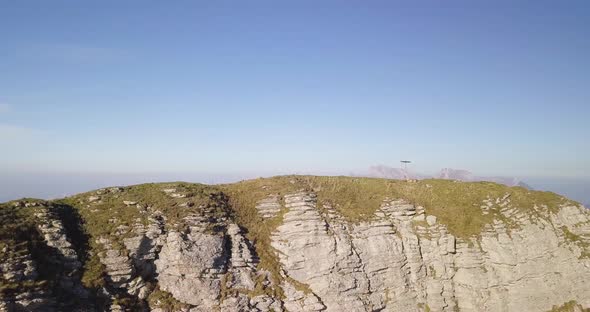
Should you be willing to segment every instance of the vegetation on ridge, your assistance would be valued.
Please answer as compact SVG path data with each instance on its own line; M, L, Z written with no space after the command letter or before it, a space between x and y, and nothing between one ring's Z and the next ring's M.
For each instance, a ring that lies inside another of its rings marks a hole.
M255 179L222 186L233 201L240 203L236 212L242 222L253 225L259 222L254 206L256 202L271 194L281 195L300 190L315 191L318 196L318 206L321 207L325 204L332 205L343 217L352 222L370 221L385 199L402 199L425 208L426 213L437 217L441 223L446 224L453 235L465 238L481 233L483 226L492 222L494 218L505 218L495 209L484 215L481 208L484 200L500 198L509 194L510 206L522 211L533 212L535 206L555 211L563 204L578 204L551 192L532 191L521 187L510 187L490 182L460 182L448 180L430 179L411 182L376 178L363 178L339 176L335 177L313 176L279 176L279 177Z
M579 257L581 259L590 259L590 243L584 240L583 240L581 236L573 233L565 226L563 226L560 228L563 232L566 240L575 244L580 247L581 247L581 253Z
M139 224L148 225L150 221L149 217L157 211L166 219L166 230L174 229L185 230L184 218L190 215L201 215L206 213L208 217L215 218L223 217L229 213L224 201L224 195L214 186L190 183L178 182L174 183L151 183L125 187L112 187L79 194L59 200L58 202L74 207L85 221L82 226L85 232L92 238L89 243L89 256L83 267L82 283L85 287L96 290L105 285L105 266L100 262L99 254L105 250L105 246L97 241L101 238L106 238L114 249L127 253L123 240L138 234L132 232L133 227ZM172 302L170 296L159 290L154 294L152 299L161 302L160 308ZM164 193L166 189L175 190L170 194ZM96 197L93 202L88 202L92 196ZM176 193L180 197L171 197ZM126 303L122 299L121 304Z
M516 209L534 211L535 205L546 207L551 210L556 210L560 204L573 203L554 193L531 191L521 187L511 187L489 182L479 182L471 183L432 179L412 182L385 179L336 176L278 176L278 177L254 179L219 186L228 195L238 223L248 230L247 236L255 245L260 258L260 266L270 272L275 281L281 281L280 266L275 252L271 245L271 234L281 224L285 208L276 217L265 220L261 217L256 209L256 203L270 195L277 195L281 196L298 191L314 191L317 195L319 208L328 205L332 206L344 217L351 222L360 222L370 220L386 199L403 199L413 204L423 206L427 214L436 216L440 222L448 226L449 232L460 238L467 238L474 235L479 235L486 224L490 224L494 218L505 219L498 211L492 211L488 214L483 214L481 207L483 200L501 198L508 193L512 204ZM302 289L306 285L295 285Z
M547 312L590 312L590 309L586 308L586 309L575 301L573 300L568 302L567 302L560 306L553 306L553 308L549 311Z
M466 238L479 235L484 227L495 219L502 219L510 226L512 220L506 220L497 207L485 215L481 208L485 199L493 202L508 195L509 207L532 216L540 215L538 211L557 211L562 204L578 204L553 193L533 191L520 187L510 187L488 182L471 183L432 179L409 182L405 181L373 178L304 176L280 176L269 178L263 178L222 185L205 185L180 182L170 183L153 183L124 187L108 188L80 194L51 202L71 208L81 217L82 229L89 238L87 254L81 255L84 265L82 283L90 289L98 289L104 285L104 268L97 255L105 249L97 240L102 237L107 238L114 248L126 252L122 239L136 235L130 231L137 224L147 225L150 221L148 217L158 210L165 219L166 229L185 230L184 218L190 215L206 215L214 219L229 217L242 227L253 244L260 259L260 268L267 270L275 283L274 287L268 287L263 277L257 279L255 291L243 291L252 297L263 293L278 297L283 297L282 289L276 285L285 279L281 273L281 266L274 250L271 246L271 235L282 222L286 207L275 218L263 219L256 209L256 203L270 195L284 195L302 190L316 192L319 210L325 205L331 205L348 221L357 223L370 220L385 200L402 199L412 204L424 207L426 214L436 216L439 222L448 226L449 232L460 238ZM37 233L31 207L16 208L10 203L0 205L0 260L8 258L8 253L24 253L31 250L30 244L35 244L33 233ZM178 304L165 292L158 290L148 300L173 306ZM0 280L0 292L9 292L16 287L33 289L44 285L26 284L13 285ZM297 288L307 292L306 285L291 282ZM573 234L564 231L567 239L576 240ZM167 194L166 189L175 189Z

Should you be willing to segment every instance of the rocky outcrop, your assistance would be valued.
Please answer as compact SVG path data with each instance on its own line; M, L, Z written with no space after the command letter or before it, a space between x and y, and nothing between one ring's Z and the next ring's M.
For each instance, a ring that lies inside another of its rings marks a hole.
M155 263L157 269L159 285L161 289L170 293L178 300L188 304L202 307L206 309L211 309L217 304L221 290L221 275L226 271L225 242L223 234L214 233L210 234L202 232L193 228L187 233L172 231L168 233L158 259Z
M10 234L16 241L11 245L6 245L2 242L3 247L0 253L0 311L58 311L63 310L82 311L81 307L76 301L88 299L88 291L80 284L81 271L81 262L73 244L68 236L68 232L59 215L61 206L41 201L21 201L13 204L20 212L13 215L11 222L17 223L16 231ZM25 235L29 242L20 241ZM92 310L92 304L88 302L87 307Z
M569 206L561 208L557 214L549 214L554 223L542 218L531 218L516 214L511 209L506 209L505 214L511 216L518 224L517 229L508 229L504 223L498 221L486 229L476 246L463 243L458 246L458 254L456 258L458 269L454 280L457 286L457 294L463 299L458 302L462 311L475 311L488 310L492 311L513 310L541 311L550 309L557 302L566 302L574 300L587 307L589 303L590 286L586 282L589 278L590 261L583 257L579 244L567 240L562 231L576 231L580 233L588 232L589 224L588 212L581 207ZM560 224L565 224L565 229L559 229Z
M284 216L284 222L277 229L273 238L273 245L277 250L282 264L288 276L305 285L319 298L316 310L338 311L348 309L361 311L370 310L383 310L388 304L407 311L417 308L416 303L419 278L423 272L422 263L418 261L410 262L419 253L416 236L400 237L398 229L386 213L406 217L407 212L402 210L395 211L396 208L404 209L412 206L388 206L380 212L381 218L370 223L350 224L337 215L334 210L329 207L322 213L317 209L315 196L311 193L291 194L285 197L286 206L289 210Z
M127 251L114 247L109 239L105 238L101 238L96 241L101 245L104 251L100 252L99 255L101 263L105 266L105 271L108 283L111 287L118 288L126 288L134 275L134 268L130 259L127 254Z
M266 219L274 217L279 214L281 209L280 198L277 194L271 195L257 202L256 208L261 216Z
M287 276L305 285L324 307L318 306L315 310L338 311L349 309L355 311L420 311L425 309L432 311L489 311L549 311L555 303L574 300L588 307L589 284L583 282L590 279L590 262L579 258L582 251L559 237L561 232L545 219L531 220L505 204L507 198L499 199L497 205L510 220L516 220L518 229L509 230L500 220L488 227L479 240L458 240L433 216L424 216L424 209L398 200L386 201L370 222L351 224L344 221L330 209L318 209L314 193L298 193L285 196L286 211L283 224L273 234L273 247L277 249L279 258ZM579 207L562 207L557 215L552 216L554 225L563 224L585 240L588 233L588 212Z
M318 190L309 188L281 193L270 191L249 201L253 214L238 215L225 194L209 190L193 190L184 185L176 187L159 187L144 200L136 193L128 194L129 188L110 188L77 197L87 222L94 218L103 218L106 229L99 229L102 234L91 237L93 248L88 250L71 236L72 232L59 207L40 203L17 203L17 209L0 211L11 218L16 218L18 209L30 209L30 218L25 215L23 223L32 225L29 241L8 242L1 245L0 279L0 311L82 311L84 307L100 299L102 303L89 309L117 311L261 311L547 311L565 303L582 308L590 308L590 212L581 206L565 204L553 209L539 203L529 210L518 209L511 194L490 196L472 206L490 220L477 235L455 237L449 227L423 207L399 198L379 198L373 214L353 222L342 214L342 207L322 198ZM90 255L95 256L104 276L96 278L103 283L91 289L82 286L83 275L88 269ZM78 305L62 306L64 295L79 300ZM4 291L9 285L30 285L14 291ZM253 218L248 228L240 218ZM49 289L45 283L58 286L59 291ZM47 267L57 268L48 278ZM45 248L41 254L30 248ZM268 239L263 244L255 239Z
M65 228L60 218L54 210L44 205L40 205L40 207L34 215L38 219L37 223L37 227L47 246L56 250L48 255L47 259L58 268L59 266L58 279L59 287L73 295L83 298L87 298L88 294L80 282L80 278L81 274L80 270L82 266L77 253L68 236Z
M137 273L142 278L147 280L152 278L155 273L155 261L158 255L160 249L163 243L164 225L164 219L160 212L156 212L149 217L147 226L141 223L136 223L133 227L132 233L135 234L131 237L123 239L123 242L128 252Z
M72 247L72 245L68 239L63 225L60 219L51 211L44 206L43 206L34 214L38 219L37 226L45 241L48 247L56 248L61 259L52 259L57 263L62 264L73 270L79 269L81 265L76 252Z
M37 268L32 258L30 253L14 254L5 246L0 252L3 260L0 264L0 276L2 279L2 284L8 286L12 284L27 284L34 283L39 276ZM34 287L36 288L23 289L16 293L6 293L0 294L0 311L16 311L20 310L33 311L55 311L56 299L45 289Z
M280 301L268 296L258 296L251 298L244 294L255 290L257 274L265 274L256 272L257 259L248 240L244 237L238 225L222 221L213 225L208 222L212 220L196 216L190 216L184 220L189 224L187 232L171 231L166 234L162 248L159 253L159 258L155 261L158 284L161 290L169 292L176 300L195 307L190 311L210 311L216 309L223 311L270 311L270 309L280 310Z

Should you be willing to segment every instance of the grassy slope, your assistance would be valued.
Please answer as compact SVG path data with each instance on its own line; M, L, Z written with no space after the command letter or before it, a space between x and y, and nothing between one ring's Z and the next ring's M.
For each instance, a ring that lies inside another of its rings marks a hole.
M261 261L260 266L270 271L275 282L280 280L280 267L270 245L270 235L282 221L282 214L270 220L262 220L255 208L256 202L271 194L284 195L291 192L302 190L315 191L318 195L319 207L329 203L351 222L359 222L370 219L385 199L405 199L411 203L425 207L426 213L437 216L440 222L447 224L450 232L460 238L466 238L480 233L483 226L496 218L503 218L496 211L484 216L480 208L482 201L489 197L498 198L508 193L514 207L534 213L533 206L545 206L554 211L561 204L569 201L554 193L531 191L518 187L510 187L488 182L465 183L446 180L425 180L414 182L371 178L301 176L281 176L271 178L257 179L216 186L178 182L174 183L145 184L121 188L114 192L107 192L101 196L101 203L88 205L88 197L96 194L95 190L56 201L74 208L84 221L83 228L91 239L83 279L84 285L96 289L104 284L103 268L96 255L102 248L94 241L99 237L109 237L115 246L123 250L122 239L132 233L115 234L115 230L121 225L130 226L138 222L147 224L147 217L134 205L127 207L122 200L135 201L142 207L151 207L162 212L166 218L167 227L183 228L182 218L192 213L207 213L217 217L232 213L238 224L247 231L247 237L254 242ZM11 241L10 234L18 228L29 229L31 224L30 213L3 205L0 211L2 226L0 232L0 245L20 246L23 242ZM172 198L161 190L174 187L178 193L186 194L187 198ZM283 295L280 288L264 289L278 296ZM188 202L193 203L190 207L179 206ZM254 293L263 291L261 286Z

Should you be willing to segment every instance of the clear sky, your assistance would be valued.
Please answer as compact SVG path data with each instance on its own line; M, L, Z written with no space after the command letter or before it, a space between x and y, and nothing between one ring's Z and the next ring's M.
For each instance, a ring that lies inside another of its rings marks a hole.
M463 168L485 175L548 176L590 178L590 3L586 1L418 1L411 4L393 1L297 1L94 1L3 1L0 5L0 172L134 173L173 172L243 173L344 172L377 164L397 165L400 159L413 159L417 171L432 172L444 167Z

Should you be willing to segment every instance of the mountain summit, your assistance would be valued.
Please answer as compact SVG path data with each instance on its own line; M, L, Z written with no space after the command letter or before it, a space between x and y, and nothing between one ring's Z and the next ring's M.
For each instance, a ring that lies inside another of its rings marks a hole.
M488 182L462 182L438 179L411 181L348 177L283 176L215 186L180 182L105 188L53 201L26 199L0 204L0 311L430 311L557 311L561 308L590 309L590 212L579 204L552 193L535 191Z

